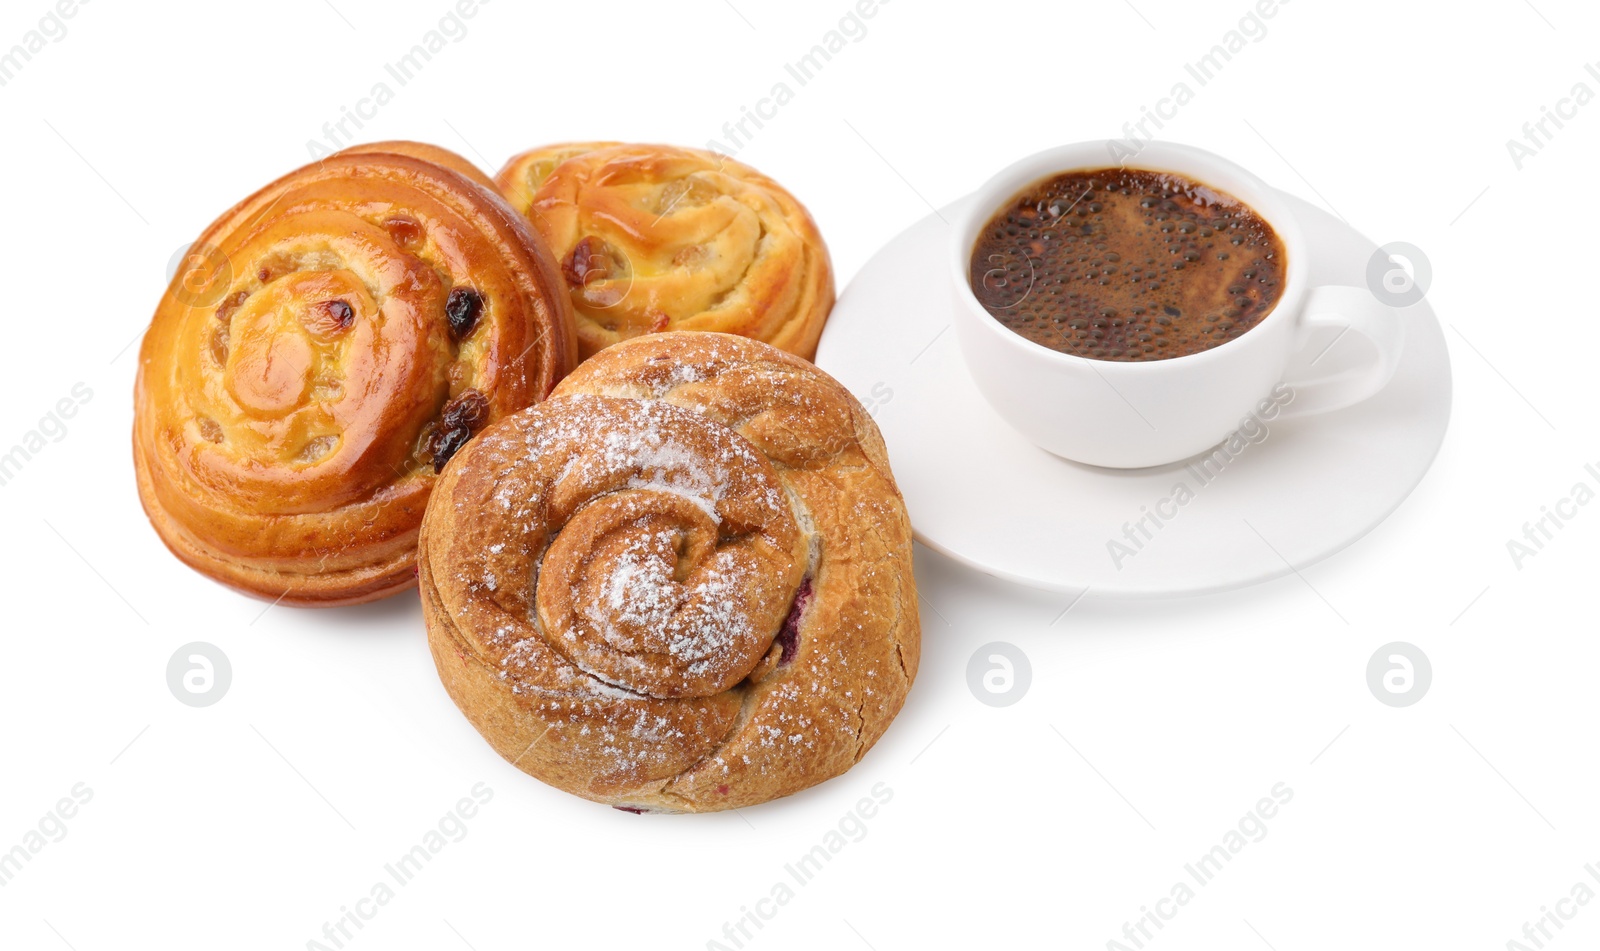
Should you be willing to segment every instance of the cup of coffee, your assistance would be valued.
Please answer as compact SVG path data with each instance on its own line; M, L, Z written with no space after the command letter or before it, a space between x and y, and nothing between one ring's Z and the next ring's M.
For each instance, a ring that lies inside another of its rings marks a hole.
M1019 161L987 182L953 223L952 262L956 285L955 332L963 357L980 392L1006 422L1039 447L1069 460L1112 468L1150 467L1184 460L1218 445L1246 419L1270 408L1280 417L1333 411L1361 401L1382 390L1392 376L1404 345L1400 316L1364 287L1309 286L1309 252L1300 224L1282 197L1245 169L1204 150L1171 143L1149 142L1137 156L1115 165L1106 141L1057 147ZM1364 363L1286 380L1291 360L1318 332L1337 334L1341 346L1365 345Z

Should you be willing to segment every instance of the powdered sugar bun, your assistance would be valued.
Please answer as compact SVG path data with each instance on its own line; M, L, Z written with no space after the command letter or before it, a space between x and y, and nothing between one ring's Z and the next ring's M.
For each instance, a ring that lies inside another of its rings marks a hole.
M548 400L491 428L463 449L439 480L424 520L418 564L430 645L448 693L493 747L518 768L573 794L633 811L699 812L751 805L791 793L844 772L864 755L899 710L919 663L919 633L908 521L874 423L849 392L812 365L762 343L724 334L671 332L625 341L583 364Z

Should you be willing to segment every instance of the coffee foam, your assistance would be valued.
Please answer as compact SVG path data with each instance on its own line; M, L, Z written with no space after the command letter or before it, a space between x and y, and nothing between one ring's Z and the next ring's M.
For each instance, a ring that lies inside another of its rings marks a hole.
M987 222L975 243L969 277L977 300L1008 329L1051 349L1088 358L1118 361L1160 360L1202 352L1237 337L1257 325L1276 305L1285 285L1287 257L1280 237L1254 210L1230 195L1173 174L1108 168L1059 174L1023 190Z

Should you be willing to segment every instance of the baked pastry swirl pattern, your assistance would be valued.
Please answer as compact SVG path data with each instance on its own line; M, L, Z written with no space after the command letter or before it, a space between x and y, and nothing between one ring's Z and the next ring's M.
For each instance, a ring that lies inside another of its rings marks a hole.
M513 206L528 216L561 263L577 315L582 358L620 340L663 330L701 330L733 333L764 341L807 359L812 358L825 320L835 299L829 254L806 208L776 182L745 165L709 151L654 145L575 143L536 149L513 158L496 178Z
M204 573L256 595L301 604L347 603L379 597L412 584L417 530L437 472L477 430L544 397L576 359L570 311L554 262L480 171L446 150L412 143L384 143L347 150L282 178L241 203L207 229L158 306L143 343L135 397L134 452L142 502L160 536L179 557Z
M746 806L796 791L846 771L874 744L900 708L918 665L920 633L912 575L910 529L876 426L851 394L812 365L761 343L722 334L663 333L623 343L586 362L545 402L505 420L470 444L441 478L423 526L418 566L430 643L444 685L467 717L501 755L526 772L581 797L631 810L698 812Z

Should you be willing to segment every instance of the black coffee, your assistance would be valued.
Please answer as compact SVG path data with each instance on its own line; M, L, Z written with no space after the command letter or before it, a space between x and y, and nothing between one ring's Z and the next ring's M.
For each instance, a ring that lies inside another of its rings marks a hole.
M1087 358L1117 361L1160 360L1203 352L1249 331L1273 309L1283 290L1287 261L1282 241L1266 221L1235 197L1174 174L1107 168L1056 175L1029 186L992 217L977 239L970 264L970 286L985 309L1010 330L1054 350Z

